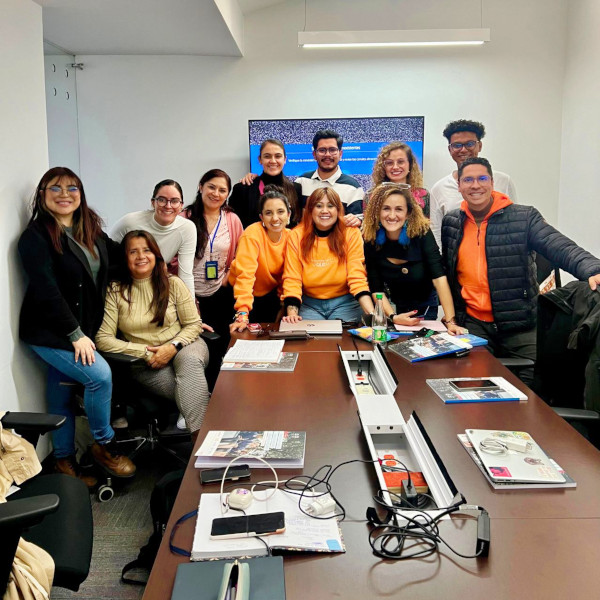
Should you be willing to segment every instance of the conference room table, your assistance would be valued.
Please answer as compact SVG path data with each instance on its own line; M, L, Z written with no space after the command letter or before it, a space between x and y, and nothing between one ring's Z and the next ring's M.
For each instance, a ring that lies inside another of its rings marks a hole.
M331 598L360 599L399 597L460 599L465 598L508 599L600 597L597 569L600 565L600 452L557 415L484 348L475 348L466 357L437 359L411 364L388 350L385 355L399 382L394 396L405 419L415 410L458 490L473 504L485 507L491 518L491 544L488 558L461 559L441 543L438 552L426 558L397 561L379 559L370 549L365 514L378 487L373 464L355 462L341 467L332 478L333 491L348 513L341 526L346 552L327 554L308 553L286 554L284 561L287 600ZM300 470L279 470L280 479L316 472L322 465L335 465L351 459L369 460L370 456L338 348L355 350L354 342L346 332L341 336L321 337L304 341L287 341L283 350L300 353L293 373L221 372L197 441L197 449L209 430L306 430L305 466ZM575 489L493 490L456 437L467 428L528 431L547 454L556 460L577 483ZM218 484L201 486L192 455L144 594L144 600L170 599L177 565L189 559L170 553L168 541L175 520L197 507L201 492L218 492ZM426 383L426 378L503 376L528 395L528 401L445 405ZM476 519L459 516L442 522L439 530L445 541L463 555L475 553ZM193 518L179 526L174 544L191 550L195 522ZM252 473L252 482L271 478L268 470L258 469ZM373 349L367 341L355 340L360 351ZM238 337L252 339L246 332Z

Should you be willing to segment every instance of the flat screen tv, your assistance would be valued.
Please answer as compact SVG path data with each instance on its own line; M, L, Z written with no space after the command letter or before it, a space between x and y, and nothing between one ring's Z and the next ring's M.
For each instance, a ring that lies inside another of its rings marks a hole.
M258 161L260 144L267 138L275 138L281 140L285 146L287 162L283 172L292 179L307 171L316 169L316 162L312 155L312 140L315 133L322 129L332 129L338 132L344 139L342 159L340 165L343 172L351 175L357 179L366 191L372 187L371 175L374 161L382 147L393 141L401 141L410 146L422 170L423 166L424 116L408 117L342 118L332 119L293 119L271 120L249 120L250 171L258 174L262 172L262 168Z

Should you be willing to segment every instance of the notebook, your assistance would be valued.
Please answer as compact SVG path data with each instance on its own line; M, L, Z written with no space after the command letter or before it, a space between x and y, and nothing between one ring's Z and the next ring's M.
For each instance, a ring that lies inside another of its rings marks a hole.
M280 324L279 331L305 331L310 334L321 335L341 335L343 331L341 320L312 320L306 319L296 323L281 322Z
M485 430L466 429L466 434L490 478L494 481L565 483L566 479L554 466L548 457L535 442L527 432L511 431ZM513 439L526 440L529 444L529 449L525 452L510 450L505 454L493 454L483 451L480 447L480 443L490 438L500 441Z

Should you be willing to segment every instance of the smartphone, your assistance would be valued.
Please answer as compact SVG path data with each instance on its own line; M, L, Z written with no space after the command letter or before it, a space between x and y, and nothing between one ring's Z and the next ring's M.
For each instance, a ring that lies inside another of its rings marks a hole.
M285 532L285 516L284 512L274 512L254 515L249 515L237 517L219 518L213 520L210 537L213 539L226 539L248 537L263 535L277 534Z
M243 478L250 478L250 470L248 464L233 464L227 471L226 481L236 481ZM200 475L201 483L204 484L219 482L222 480L225 472L225 468L217 468L213 469L209 469L200 471Z
M489 379L475 379L473 380L451 380L450 385L459 391L485 391L494 390L498 389L498 385Z
M216 340L220 339L221 336L219 334L205 330L203 330L200 335L204 338L204 339L213 341Z

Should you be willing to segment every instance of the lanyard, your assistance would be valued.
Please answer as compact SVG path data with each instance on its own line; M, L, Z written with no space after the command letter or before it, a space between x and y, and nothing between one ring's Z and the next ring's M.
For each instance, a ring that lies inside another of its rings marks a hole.
M219 219L215 228L212 239L211 241L209 237L210 253L211 257L212 255L213 243L214 243L219 227L222 217L223 212L221 210L220 214Z

